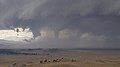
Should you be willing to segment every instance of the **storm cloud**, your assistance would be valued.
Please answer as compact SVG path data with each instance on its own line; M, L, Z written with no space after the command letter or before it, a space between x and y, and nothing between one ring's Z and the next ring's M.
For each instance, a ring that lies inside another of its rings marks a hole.
M119 30L120 26L120 8L119 3L120 5L120 0L0 0L0 29L10 29L18 27L26 28L30 28L35 38L39 36L40 38L42 35L41 31L47 28L47 30L52 31L53 37L50 32L48 32L49 37L43 38L43 40L42 41L39 37L37 41L32 42L32 44L36 44L41 47L48 47L52 46L59 47L65 47L63 46L70 47L87 47L87 48L91 47L96 48L94 47L103 48L116 48L120 47L120 34ZM36 45L31 45L34 46Z

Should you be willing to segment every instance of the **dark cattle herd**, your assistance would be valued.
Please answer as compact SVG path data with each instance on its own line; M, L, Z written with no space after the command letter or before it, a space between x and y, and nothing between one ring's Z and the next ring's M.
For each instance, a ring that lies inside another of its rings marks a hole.
M54 59L50 60L46 59L42 60L39 61L39 64L52 63L62 62L64 59L65 58L60 58L58 59ZM29 64L32 64L34 62L26 62L28 63L19 65L19 67L25 67ZM18 67L17 63L13 63L13 65L12 63L10 67ZM76 62L76 60L74 59L72 59L68 61L72 62Z

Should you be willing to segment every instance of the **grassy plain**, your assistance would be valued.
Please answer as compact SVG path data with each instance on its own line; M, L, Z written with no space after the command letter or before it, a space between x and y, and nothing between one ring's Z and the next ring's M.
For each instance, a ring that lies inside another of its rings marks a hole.
M0 67L11 67L12 64L16 63L16 66L14 67L120 67L120 52L109 52L105 51L107 52L101 51L87 51L71 50L64 50L64 51L50 52L46 52L45 50L44 54L42 53L39 55L0 55ZM53 62L54 59L58 59L59 62ZM44 62L44 60L47 60L47 62ZM41 64L40 61L43 61ZM62 58L64 59L61 59Z

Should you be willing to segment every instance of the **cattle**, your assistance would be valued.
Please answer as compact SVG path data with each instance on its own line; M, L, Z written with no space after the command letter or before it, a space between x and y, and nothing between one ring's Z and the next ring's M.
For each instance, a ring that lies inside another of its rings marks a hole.
M60 58L63 60L65 58Z
M43 61L40 61L40 63L43 63Z
M47 62L47 58L46 60L43 61L46 62Z
M77 61L73 59L70 61L74 62Z
M56 62L56 60L53 60L53 62Z
M58 59L54 59L53 62L60 62L60 60Z

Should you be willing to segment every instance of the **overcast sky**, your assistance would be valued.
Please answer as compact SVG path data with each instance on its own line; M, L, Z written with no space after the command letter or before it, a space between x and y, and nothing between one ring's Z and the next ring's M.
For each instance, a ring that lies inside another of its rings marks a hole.
M17 48L22 47L20 48L27 47L31 47L50 48L54 47L61 48L107 48L120 48L120 0L0 0L0 34L4 34L4 36L0 35L1 39L0 43L6 47L6 42L9 47L15 47ZM24 31L16 32L14 28L23 28L23 30L29 29L30 30ZM9 31L9 33L1 33L4 31ZM26 39L26 34L29 38ZM21 46L21 41L22 43L23 46ZM14 30L12 31L10 33L10 30ZM16 36L12 37L14 36L12 35L18 35Z

